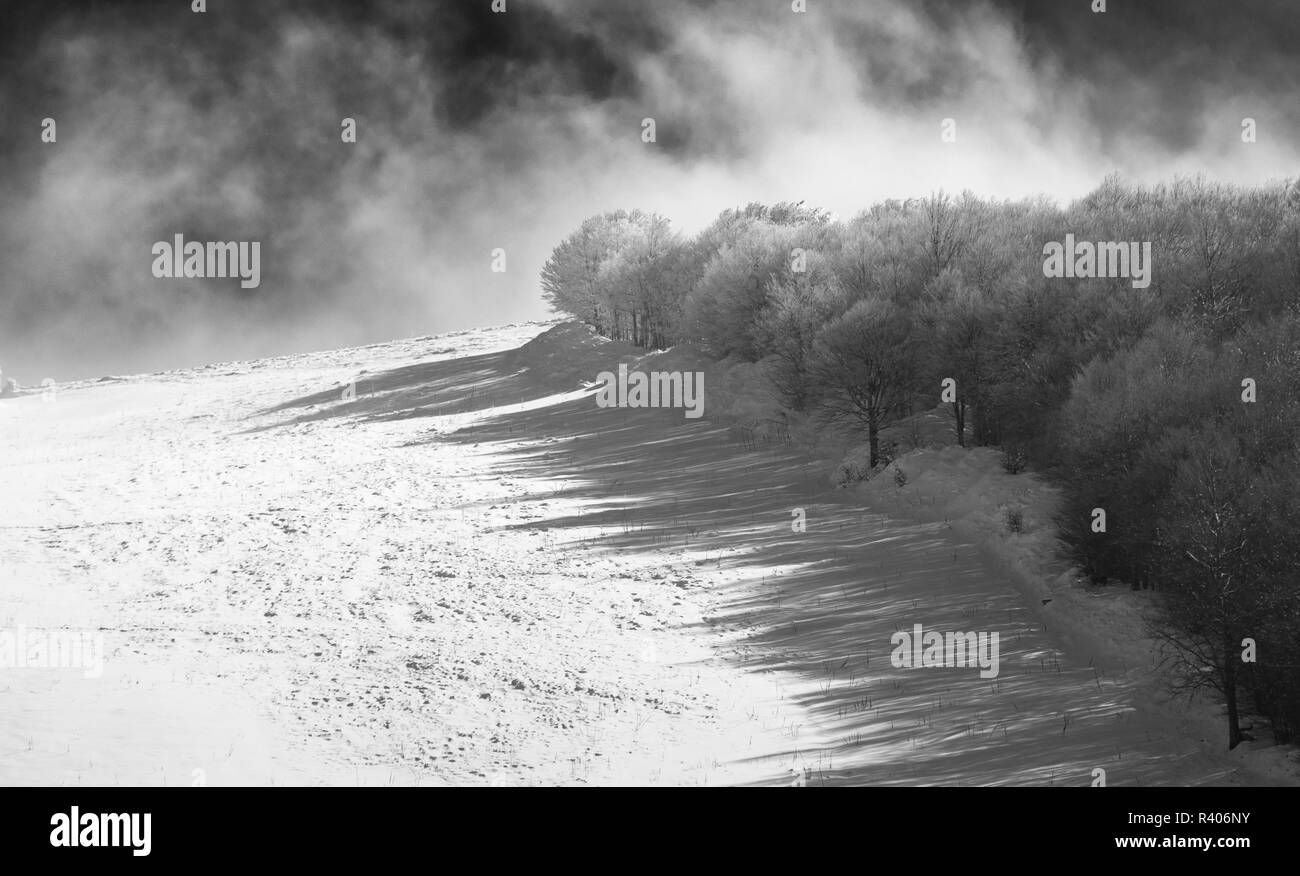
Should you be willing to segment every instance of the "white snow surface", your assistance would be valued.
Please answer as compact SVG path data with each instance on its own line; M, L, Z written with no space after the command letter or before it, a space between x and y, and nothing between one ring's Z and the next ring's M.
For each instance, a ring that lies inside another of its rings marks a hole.
M0 403L0 631L59 630L103 637L103 673L65 667L0 667L0 783L12 785L603 785L1034 784L1089 785L1102 767L1110 785L1294 783L1294 761L1250 746L1227 754L1211 720L1157 699L1120 597L1091 598L1052 563L1039 483L998 474L978 450L907 456L908 488L878 479L853 490L829 489L825 471L792 446L742 446L719 414L689 421L677 410L598 409L591 382L622 360L646 369L700 368L719 387L727 378L691 349L646 355L570 324L524 324L281 358L65 384ZM1002 675L988 680L969 668L894 668L890 635L913 627L1000 632ZM994 533L1000 502L1025 503L1027 550ZM806 514L806 532L791 527L794 508Z

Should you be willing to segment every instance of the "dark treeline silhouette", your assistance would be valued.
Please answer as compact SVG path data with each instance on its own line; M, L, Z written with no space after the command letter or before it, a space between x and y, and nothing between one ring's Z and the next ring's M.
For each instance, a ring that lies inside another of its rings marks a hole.
M1246 189L1193 178L1142 188L1111 176L1091 193L1063 208L1044 198L993 202L968 193L883 202L844 222L800 202L729 209L693 239L679 234L658 214L618 211L590 218L556 248L541 277L552 307L588 322L600 333L652 349L692 341L714 356L764 363L775 393L791 414L848 423L867 437L873 470L888 461L880 429L912 412L939 404L944 379L956 381L942 405L952 413L955 443L1000 447L1012 472L1027 463L1062 487L1060 533L1080 568L1096 583L1119 581L1159 590L1157 634L1169 647L1171 676L1183 689L1217 689L1226 703L1230 747L1244 739L1241 716L1247 709L1266 717L1278 742L1291 742L1300 726L1300 233L1300 183L1293 181ZM1150 283L1144 287L1129 277L1047 277L1044 246L1069 235L1087 242L1151 242Z

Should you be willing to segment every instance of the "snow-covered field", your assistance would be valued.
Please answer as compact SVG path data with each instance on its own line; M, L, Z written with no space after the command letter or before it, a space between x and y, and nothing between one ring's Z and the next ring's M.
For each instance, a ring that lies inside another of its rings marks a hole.
M698 571L655 553L601 556L575 543L600 531L511 528L585 511L582 499L562 495L563 482L501 475L493 469L502 448L443 442L439 435L513 409L473 413L473 400L435 418L402 418L408 387L379 390L370 376L518 346L545 327L534 325L61 387L51 400L34 394L1 404L4 509L0 623L2 630L74 630L102 636L106 662L98 678L79 667L0 669L0 782L21 784L448 783L710 783L757 779L781 772L781 762L734 764L781 750L778 687L715 659L711 644L728 636L684 634L713 601ZM448 371L469 393L492 381L458 363ZM358 376L353 405L382 416L332 416ZM315 405L265 414L280 403L325 390Z
M0 635L75 634L102 644L103 664L34 655L27 666L0 667L0 782L7 784L1036 784L1089 785L1100 767L1111 784L1248 784L1291 781L1277 759L1266 770L1151 700L1151 680L1112 649L1058 636L1023 576L991 553L979 530L910 514L919 494L831 490L823 470L789 447L743 447L720 419L685 420L679 410L598 409L584 384L635 352L573 328L531 324L159 374L81 382L0 402ZM982 680L977 670L891 667L890 635L917 622L934 629L999 631L1001 675ZM654 358L680 368L689 357L674 351ZM794 508L806 514L806 532L791 527Z

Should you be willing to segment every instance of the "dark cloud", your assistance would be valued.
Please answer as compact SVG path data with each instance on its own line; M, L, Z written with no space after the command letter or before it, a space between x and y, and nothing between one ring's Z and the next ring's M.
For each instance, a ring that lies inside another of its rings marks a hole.
M1300 133L1297 50L1300 45L1300 16L1292 0L1243 0L1229 4L1207 0L1145 0L1141 2L1109 2L1106 13L1093 13L1090 2L1008 0L997 5L1019 22L1024 43L1038 67L1058 69L1067 80L1088 84L1087 112L1091 122L1107 139L1137 127L1171 150L1194 148L1200 138L1200 116L1221 99L1232 99L1241 115L1268 117L1277 134L1293 137Z

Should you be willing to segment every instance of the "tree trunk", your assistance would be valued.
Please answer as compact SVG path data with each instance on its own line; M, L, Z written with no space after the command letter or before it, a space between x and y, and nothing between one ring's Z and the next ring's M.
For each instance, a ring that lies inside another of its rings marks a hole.
M956 426L957 440L960 447L965 447L965 436L964 432L965 420L965 403L961 401L955 401L952 403Z
M868 431L870 454L870 467L874 470L878 463L879 459L878 419L873 415L869 420L868 425Z
M1224 691L1227 709L1229 740L1229 750L1234 749L1242 740L1242 732L1240 728L1237 689L1237 668L1238 652L1232 637L1225 630L1223 638Z

